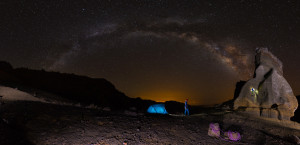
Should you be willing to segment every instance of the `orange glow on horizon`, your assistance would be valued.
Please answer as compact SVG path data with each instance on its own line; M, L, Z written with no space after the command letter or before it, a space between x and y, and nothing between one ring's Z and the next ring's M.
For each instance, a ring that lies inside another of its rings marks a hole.
M233 92L229 91L224 94L228 94L230 95L226 95L217 97L207 97L211 95L206 94L196 95L195 95L185 92L181 92L177 90L173 91L162 91L164 90L158 91L152 91L154 90L147 92L149 91L141 92L142 93L147 95L136 95L134 96L139 97L146 100L152 100L158 102L175 101L179 102L184 103L185 99L189 99L188 104L191 105L209 105L218 104L229 100L233 98L233 93L231 96L231 93ZM228 97L223 97L226 96Z

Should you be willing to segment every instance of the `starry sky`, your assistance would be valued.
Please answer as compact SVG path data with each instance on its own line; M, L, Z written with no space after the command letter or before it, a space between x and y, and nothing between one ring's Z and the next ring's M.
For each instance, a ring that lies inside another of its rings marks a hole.
M290 0L251 1L243 0L150 0L101 0L97 1L93 0L0 0L0 59L9 62L15 67L23 67L83 75L95 78L105 78L114 84L116 88L131 97L138 97L160 101L173 100L183 102L187 97L191 105L206 105L219 103L233 98L236 81L252 79L254 68L254 56L256 47L266 47L283 62L284 76L290 84L296 96L300 94L300 0Z

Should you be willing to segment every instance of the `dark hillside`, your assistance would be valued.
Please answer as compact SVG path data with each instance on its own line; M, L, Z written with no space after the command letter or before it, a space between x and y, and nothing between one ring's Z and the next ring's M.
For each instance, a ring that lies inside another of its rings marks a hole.
M25 85L28 88L33 88L51 93L84 105L94 104L100 106L107 106L117 110L126 108L131 106L133 99L128 97L123 93L117 90L113 84L106 80L101 78L92 78L70 74L55 72L49 72L42 70L33 70L25 68L19 68L13 69L9 63L4 62L0 62L0 83L11 87L24 88Z

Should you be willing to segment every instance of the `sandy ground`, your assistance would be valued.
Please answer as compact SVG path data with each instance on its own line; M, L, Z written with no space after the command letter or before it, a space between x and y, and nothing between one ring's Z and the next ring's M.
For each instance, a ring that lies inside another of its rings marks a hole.
M271 123L260 121L231 113L226 114L222 113L217 113L208 115L180 116L139 114L132 112L113 112L96 109L89 109L77 107L49 104L38 102L27 102L19 101L17 102L8 102L0 107L1 115L5 121L1 121L0 126L1 127L0 134L0 144L64 144L82 144L86 145L95 144L110 144L114 145L126 143L129 145L134 144L189 144L193 145L198 144L208 145L221 144L251 144L286 145L293 144L288 135L293 134L300 135L300 131L277 126ZM242 140L238 142L231 142L216 138L211 137L207 135L209 123L214 122L220 123L222 131L230 129L237 129L242 135Z
M283 127L281 122L274 122L267 120L250 117L236 112L221 112L211 111L184 117L182 114L168 115L158 115L138 113L132 110L128 110L116 112L111 112L108 108L100 109L91 109L78 106L66 105L63 103L45 103L44 99L34 97L34 96L16 89L5 87L0 87L1 102L5 102L0 105L0 145L35 144L39 145L50 144L65 144L76 145L107 144L114 145L127 143L129 145L143 144L147 145L152 144L189 144L193 145L198 144L208 145L221 144L244 144L255 145L259 144L274 145L272 144L281 145L295 144L289 135L300 136L300 125L297 123L284 122L287 127ZM217 138L207 136L209 124L213 122L220 124L222 131L232 130L240 132L242 136L241 140L237 142L232 142Z
M1 100L4 101L34 101L45 102L44 100L33 96L25 92L21 91L16 88L12 88L8 87L0 86L0 92Z

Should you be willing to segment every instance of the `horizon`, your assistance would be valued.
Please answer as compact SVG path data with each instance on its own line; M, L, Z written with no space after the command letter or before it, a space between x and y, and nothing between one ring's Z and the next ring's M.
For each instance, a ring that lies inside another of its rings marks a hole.
M117 90L123 93L128 97L133 98L140 98L144 100L150 100L155 101L159 103L163 103L169 101L174 101L182 103L184 103L184 100L177 100L173 98L175 97L165 97L165 98L161 100L159 99L153 100L152 97L140 96L135 97L127 95L126 92L124 92L116 87L114 83L109 80L105 78L93 77L82 75L77 74L73 73L65 72L53 71L49 71L42 68L43 69L34 69L26 67L15 67L8 62L6 61L0 60L3 62L5 62L11 65L13 69L25 69L39 71L45 71L51 73L57 73L69 75L75 75L81 77L85 77L93 79L104 79L113 84ZM233 99L233 95L231 99L230 97L229 99L218 103L206 104L201 104L196 102L196 103L192 100L189 99L188 104L192 106L207 107L211 107L216 105L221 104L225 102ZM300 96L299 94L293 94L297 97L298 96ZM172 95L175 96L177 95ZM182 98L184 98L183 96Z
M298 59L300 52L300 24L299 6L296 1L261 1L257 2L249 1L171 1L167 0L157 1L124 1L120 0L112 1L34 1L25 3L13 0L0 3L1 20L0 25L0 58L11 63L15 67L24 67L82 75L94 78L104 78L111 82L118 89L130 97L155 100L174 100L182 102L188 97L191 104L217 104L233 98L236 83L241 80L249 80L254 75L254 62L255 48L267 47L283 64L283 75L293 89L295 95L300 94L300 63Z

